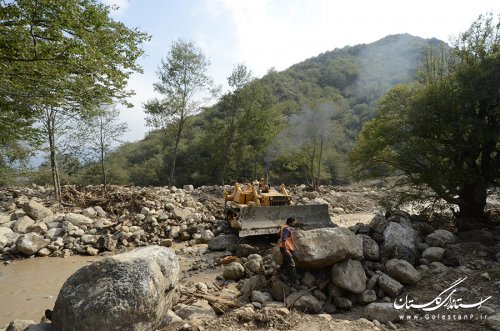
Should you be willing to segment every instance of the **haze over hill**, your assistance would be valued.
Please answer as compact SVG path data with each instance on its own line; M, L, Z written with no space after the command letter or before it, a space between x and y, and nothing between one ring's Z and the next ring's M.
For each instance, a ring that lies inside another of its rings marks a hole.
M285 135L297 135L286 131L291 116L300 116L304 107L315 108L324 105L329 106L330 121L327 125L331 133L325 150L322 170L324 182L340 183L349 180L346 158L363 124L375 115L377 101L385 92L396 84L408 82L416 78L417 71L429 47L439 47L443 42L436 39L425 39L406 34L388 36L373 43L346 47L326 52L297 64L281 72L272 70L260 79L256 79L249 84L253 90L249 97L256 100L261 98L259 105L265 105L268 109L264 111L268 116L271 112L272 128L265 132L253 131L251 123L255 117L254 105L247 104L240 107L239 124L232 134L234 139L243 135L266 136L265 149L252 154L248 152L252 144L249 139L237 143L241 149L248 151L240 153L241 160L233 165L233 172L224 173L224 181L250 179L264 172L266 153L272 175L275 180L292 182L303 179L307 162L303 143L280 143L292 140ZM222 182L220 167L228 158L227 153L222 152L229 144L223 137L217 137L216 133L224 131L222 126L228 115L228 106L220 102L195 117L190 128L183 134L176 169L176 184L192 183L198 185ZM150 132L144 140L134 143L126 143L114 154L112 162L115 166L111 172L115 182L143 185L158 185L166 183L173 137L165 147L162 142L162 132ZM83 177L91 178L88 167ZM276 149L269 153L269 145ZM297 123L304 123L299 117ZM306 133L305 140L310 139ZM294 131L300 130L295 126Z

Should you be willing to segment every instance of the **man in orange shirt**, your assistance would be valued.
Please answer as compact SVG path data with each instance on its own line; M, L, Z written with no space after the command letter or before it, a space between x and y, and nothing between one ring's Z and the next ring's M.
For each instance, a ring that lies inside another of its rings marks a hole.
M299 284L299 276L295 264L293 257L295 248L294 246L293 227L295 223L295 217L288 217L285 224L281 226L279 242L280 251L282 255L283 259L283 263L281 267L280 266L280 271L284 271L286 276L288 273L288 279L294 284Z

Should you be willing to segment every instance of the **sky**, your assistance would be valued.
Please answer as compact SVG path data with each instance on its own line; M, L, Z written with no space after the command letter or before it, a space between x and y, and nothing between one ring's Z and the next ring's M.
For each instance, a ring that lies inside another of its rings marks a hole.
M129 87L137 93L129 100L134 106L121 112L120 118L128 124L129 130L123 138L124 142L141 140L150 129L145 126L143 103L156 96L152 86L157 80L157 70L161 60L166 57L173 41L180 38L194 42L210 60L209 74L215 82L227 89L227 78L237 63L245 64L252 72L254 77L262 77L271 68L281 71L296 63L336 48L374 42L390 34L406 33L425 38L436 38L448 42L455 36L466 30L479 15L489 12L500 13L500 0L421 0L417 1L399 0L350 0L346 1L330 0L100 0L107 4L117 6L111 14L114 19L123 22L129 27L136 27L152 36L151 40L143 45L145 55L138 60L144 70L144 74L134 74L129 81Z

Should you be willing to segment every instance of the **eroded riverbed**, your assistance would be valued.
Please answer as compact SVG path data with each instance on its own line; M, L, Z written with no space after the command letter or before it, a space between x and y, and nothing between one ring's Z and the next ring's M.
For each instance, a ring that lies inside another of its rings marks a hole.
M101 258L102 257L82 256L72 256L68 258L36 258L21 260L17 260L8 265L0 265L0 327L4 326L14 319L26 319L38 322L44 314L45 309L52 309L60 289L68 277L80 268L88 264Z

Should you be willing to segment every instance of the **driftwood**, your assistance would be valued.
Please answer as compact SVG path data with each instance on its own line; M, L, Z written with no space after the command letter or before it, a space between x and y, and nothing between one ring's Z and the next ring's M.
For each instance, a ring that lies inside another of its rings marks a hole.
M223 305L233 307L241 307L242 305L240 303L219 297L213 296L197 293L189 292L185 291L181 291L181 294L188 296L192 296L198 298L206 300L210 303L220 304Z

